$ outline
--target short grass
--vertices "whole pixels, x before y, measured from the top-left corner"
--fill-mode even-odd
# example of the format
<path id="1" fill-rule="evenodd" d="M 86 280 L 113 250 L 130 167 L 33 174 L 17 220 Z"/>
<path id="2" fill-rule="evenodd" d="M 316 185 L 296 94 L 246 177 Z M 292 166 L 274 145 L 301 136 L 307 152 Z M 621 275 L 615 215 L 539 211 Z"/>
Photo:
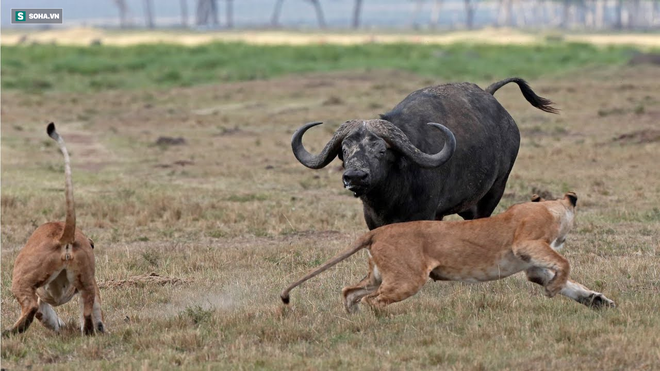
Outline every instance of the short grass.
<path id="1" fill-rule="evenodd" d="M 109 89 L 146 89 L 156 87 L 178 87 L 204 84 L 263 79 L 293 73 L 350 70 L 397 69 L 448 80 L 488 80 L 498 76 L 521 75 L 530 78 L 583 68 L 622 64 L 631 56 L 632 49 L 624 47 L 611 47 L 601 48 L 585 44 L 558 43 L 534 46 L 456 45 L 445 46 L 404 44 L 385 45 L 377 44 L 344 46 L 339 45 L 291 46 L 262 46 L 239 43 L 214 43 L 195 47 L 161 44 L 124 47 L 80 47 L 49 45 L 2 46 L 2 88 L 29 91 L 101 91 Z"/>
<path id="2" fill-rule="evenodd" d="M 550 115 L 531 108 L 514 86 L 503 87 L 496 96 L 517 121 L 522 133 L 522 147 L 498 212 L 512 204 L 527 200 L 532 192 L 548 191 L 555 195 L 573 189 L 580 197 L 577 224 L 562 253 L 571 261 L 573 278 L 617 301 L 618 309 L 597 312 L 561 297 L 547 300 L 539 288 L 518 276 L 485 284 L 428 283 L 418 295 L 378 313 L 363 308 L 356 316 L 344 314 L 340 298 L 341 287 L 358 281 L 367 272 L 363 252 L 293 291 L 291 307 L 281 305 L 278 292 L 286 285 L 341 250 L 366 230 L 359 201 L 341 188 L 341 170 L 337 161 L 318 171 L 306 169 L 295 160 L 288 145 L 292 131 L 305 121 L 327 121 L 306 136 L 305 145 L 318 152 L 341 122 L 353 118 L 374 118 L 417 88 L 446 80 L 394 70 L 316 73 L 254 81 L 169 88 L 142 80 L 152 88 L 87 92 L 89 88 L 56 74 L 52 90 L 37 94 L 11 88 L 2 92 L 2 203 L 1 317 L 3 329 L 17 320 L 20 308 L 10 292 L 12 265 L 21 247 L 38 224 L 64 217 L 62 158 L 45 132 L 46 123 L 54 120 L 71 150 L 79 227 L 96 242 L 97 281 L 104 282 L 153 273 L 186 281 L 176 285 L 142 285 L 101 289 L 107 334 L 90 338 L 78 334 L 78 302 L 56 308 L 70 327 L 58 337 L 35 322 L 26 334 L 2 340 L 2 367 L 9 369 L 340 369 L 557 370 L 628 369 L 651 370 L 660 368 L 660 208 L 657 126 L 660 115 L 660 68 L 612 66 L 561 73 L 550 78 L 526 77 L 538 93 L 556 101 L 562 115 Z M 186 145 L 156 146 L 159 136 L 185 137 Z M 495 78 L 472 80 L 484 86 Z"/>

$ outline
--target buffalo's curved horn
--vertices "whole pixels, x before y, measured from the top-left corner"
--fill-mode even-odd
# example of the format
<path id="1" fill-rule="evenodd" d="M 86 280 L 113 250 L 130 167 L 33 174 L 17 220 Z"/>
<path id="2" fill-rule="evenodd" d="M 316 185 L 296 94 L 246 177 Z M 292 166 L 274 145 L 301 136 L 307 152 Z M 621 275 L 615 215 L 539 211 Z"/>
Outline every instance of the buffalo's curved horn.
<path id="1" fill-rule="evenodd" d="M 391 123 L 385 120 L 376 120 L 370 122 L 370 126 L 376 134 L 385 140 L 389 145 L 403 154 L 419 166 L 425 168 L 432 168 L 440 166 L 448 161 L 452 156 L 456 147 L 456 139 L 452 132 L 446 126 L 436 123 L 427 123 L 430 125 L 442 131 L 445 137 L 445 143 L 441 151 L 435 154 L 428 154 L 421 151 L 411 143 L 405 133 Z"/>
<path id="2" fill-rule="evenodd" d="M 326 145 L 319 155 L 314 155 L 308 152 L 304 147 L 302 143 L 302 138 L 305 132 L 312 127 L 322 124 L 322 122 L 316 122 L 308 123 L 299 128 L 292 136 L 291 144 L 294 155 L 300 163 L 309 168 L 316 169 L 322 168 L 329 164 L 337 155 L 341 147 L 342 141 L 349 133 L 355 127 L 356 123 L 352 121 L 348 121 L 340 126 L 335 133 L 330 141 Z"/>

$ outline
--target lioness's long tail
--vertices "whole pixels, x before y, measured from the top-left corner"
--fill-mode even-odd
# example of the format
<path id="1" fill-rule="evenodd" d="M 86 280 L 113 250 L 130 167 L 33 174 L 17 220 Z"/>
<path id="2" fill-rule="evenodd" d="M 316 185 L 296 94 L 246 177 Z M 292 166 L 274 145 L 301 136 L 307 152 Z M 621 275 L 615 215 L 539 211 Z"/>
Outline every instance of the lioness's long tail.
<path id="1" fill-rule="evenodd" d="M 64 157 L 65 173 L 65 184 L 66 206 L 66 218 L 64 230 L 62 235 L 60 238 L 60 242 L 62 245 L 74 243 L 75 238 L 76 220 L 74 204 L 73 191 L 70 163 L 70 158 L 63 139 L 56 131 L 55 125 L 51 122 L 47 128 L 48 135 L 57 142 L 60 149 Z"/>
<path id="2" fill-rule="evenodd" d="M 526 81 L 520 78 L 513 77 L 492 84 L 484 90 L 492 95 L 493 94 L 504 85 L 513 82 L 517 84 L 526 100 L 535 107 L 545 112 L 557 114 L 560 111 L 552 106 L 553 102 L 550 100 L 536 95 Z"/>
<path id="3" fill-rule="evenodd" d="M 369 232 L 362 236 L 349 248 L 310 272 L 299 280 L 295 282 L 285 289 L 282 292 L 280 296 L 284 304 L 288 304 L 290 300 L 289 296 L 289 292 L 294 288 L 328 269 L 351 256 L 360 250 L 371 245 L 372 241 L 373 233 Z"/>

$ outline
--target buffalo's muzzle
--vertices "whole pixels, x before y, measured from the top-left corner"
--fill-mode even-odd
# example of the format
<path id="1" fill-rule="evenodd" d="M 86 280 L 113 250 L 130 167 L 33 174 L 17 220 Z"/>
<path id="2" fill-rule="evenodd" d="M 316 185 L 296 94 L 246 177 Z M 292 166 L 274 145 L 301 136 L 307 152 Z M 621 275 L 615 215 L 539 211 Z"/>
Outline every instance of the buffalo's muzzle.
<path id="1" fill-rule="evenodd" d="M 345 188 L 353 193 L 357 197 L 363 194 L 368 187 L 368 180 L 369 174 L 359 170 L 348 170 L 344 172 L 343 179 L 343 183 Z"/>
<path id="2" fill-rule="evenodd" d="M 368 177 L 368 174 L 362 171 L 358 170 L 346 170 L 343 175 L 343 181 L 345 186 L 348 187 L 352 185 L 364 185 Z"/>

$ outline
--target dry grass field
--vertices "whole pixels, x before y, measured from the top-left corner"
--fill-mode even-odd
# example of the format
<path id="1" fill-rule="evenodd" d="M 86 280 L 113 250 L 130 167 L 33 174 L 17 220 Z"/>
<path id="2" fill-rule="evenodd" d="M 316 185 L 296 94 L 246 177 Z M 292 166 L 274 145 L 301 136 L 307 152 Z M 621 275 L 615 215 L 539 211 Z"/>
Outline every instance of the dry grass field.
<path id="1" fill-rule="evenodd" d="M 302 167 L 291 154 L 289 142 L 292 131 L 305 122 L 323 120 L 326 124 L 306 135 L 306 143 L 317 152 L 340 123 L 349 118 L 372 118 L 393 106 L 413 90 L 442 81 L 396 71 L 337 72 L 281 77 L 275 79 L 180 88 L 90 93 L 33 93 L 2 91 L 2 327 L 18 319 L 19 307 L 9 291 L 14 258 L 33 230 L 45 221 L 64 218 L 63 161 L 54 142 L 45 135 L 46 123 L 54 120 L 71 153 L 79 228 L 95 240 L 97 273 L 109 335 L 83 338 L 77 327 L 79 305 L 76 300 L 56 309 L 70 326 L 59 336 L 34 323 L 27 333 L 2 340 L 2 367 L 9 369 L 242 369 L 302 369 L 593 370 L 660 370 L 660 67 L 603 67 L 529 81 L 538 94 L 555 100 L 562 113 L 554 116 L 531 108 L 514 85 L 503 88 L 495 95 L 518 122 L 522 135 L 521 151 L 497 213 L 541 190 L 556 196 L 571 189 L 580 196 L 577 224 L 563 252 L 573 265 L 571 277 L 617 301 L 618 309 L 594 311 L 562 297 L 547 299 L 540 288 L 519 276 L 485 284 L 428 283 L 418 295 L 378 313 L 363 307 L 357 315 L 346 315 L 340 299 L 340 288 L 361 279 L 366 270 L 366 253 L 361 253 L 293 291 L 291 307 L 282 306 L 278 293 L 286 285 L 343 248 L 366 229 L 359 201 L 342 188 L 339 161 L 318 172 Z M 184 137 L 184 145 L 155 144 L 159 137 Z M 156 272 L 163 279 L 134 277 Z M 474 81 L 483 87 L 492 81 Z"/>

